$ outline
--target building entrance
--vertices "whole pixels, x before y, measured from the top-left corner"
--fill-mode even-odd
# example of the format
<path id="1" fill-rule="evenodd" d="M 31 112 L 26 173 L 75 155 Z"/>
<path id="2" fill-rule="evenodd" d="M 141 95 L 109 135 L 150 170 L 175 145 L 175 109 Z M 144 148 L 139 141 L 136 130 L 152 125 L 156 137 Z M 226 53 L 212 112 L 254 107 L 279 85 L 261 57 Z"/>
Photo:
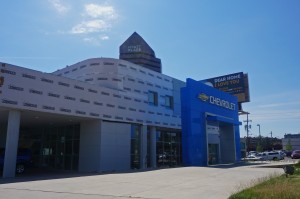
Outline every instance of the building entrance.
<path id="1" fill-rule="evenodd" d="M 208 158 L 209 156 L 208 160 L 208 164 L 211 165 L 219 164 L 219 144 L 208 144 L 208 153 L 209 151 Z"/>

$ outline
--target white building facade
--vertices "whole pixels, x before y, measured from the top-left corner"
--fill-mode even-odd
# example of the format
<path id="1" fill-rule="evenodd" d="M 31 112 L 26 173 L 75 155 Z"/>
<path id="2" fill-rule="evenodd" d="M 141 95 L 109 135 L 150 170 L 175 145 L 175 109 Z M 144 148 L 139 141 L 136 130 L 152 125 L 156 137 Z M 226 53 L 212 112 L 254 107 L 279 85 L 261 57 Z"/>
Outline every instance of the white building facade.
<path id="1" fill-rule="evenodd" d="M 3 173 L 4 178 L 14 176 L 17 152 L 17 148 L 23 147 L 32 149 L 34 163 L 40 167 L 68 170 L 76 170 L 84 172 L 102 172 L 125 171 L 132 169 L 144 169 L 148 167 L 153 167 L 171 165 L 179 165 L 181 161 L 181 121 L 180 88 L 185 86 L 184 82 L 178 80 L 135 64 L 123 60 L 107 58 L 95 58 L 82 61 L 49 74 L 5 63 L 0 63 L 1 70 L 0 75 L 0 148 L 5 148 L 5 157 Z"/>

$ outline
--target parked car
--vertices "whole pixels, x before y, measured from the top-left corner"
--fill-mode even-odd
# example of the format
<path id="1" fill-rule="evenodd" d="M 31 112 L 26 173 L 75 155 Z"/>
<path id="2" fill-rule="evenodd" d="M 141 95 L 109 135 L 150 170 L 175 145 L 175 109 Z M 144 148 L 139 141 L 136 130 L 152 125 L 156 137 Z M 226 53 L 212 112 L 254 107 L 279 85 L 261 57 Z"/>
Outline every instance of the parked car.
<path id="1" fill-rule="evenodd" d="M 260 159 L 258 160 L 266 160 L 267 158 L 266 157 L 266 153 L 258 153 L 257 152 L 256 157 Z"/>
<path id="2" fill-rule="evenodd" d="M 259 156 L 259 154 L 254 155 L 252 154 L 253 155 L 249 155 L 243 160 L 250 161 L 259 161 L 263 160 L 262 157 Z"/>
<path id="3" fill-rule="evenodd" d="M 281 150 L 282 151 L 278 151 L 283 158 L 286 157 L 286 153 L 285 152 Z"/>
<path id="4" fill-rule="evenodd" d="M 32 166 L 32 154 L 30 149 L 24 148 L 19 148 L 17 153 L 16 168 L 16 173 L 20 174 L 25 172 L 25 169 L 28 167 Z M 0 168 L 3 169 L 4 163 L 5 150 L 4 148 L 0 148 Z"/>
<path id="5" fill-rule="evenodd" d="M 261 160 L 280 160 L 284 159 L 284 155 L 285 156 L 282 152 L 274 151 L 270 151 L 272 152 L 266 152 L 258 153 L 256 156 L 261 158 Z"/>
<path id="6" fill-rule="evenodd" d="M 247 153 L 247 157 L 249 157 L 254 156 L 258 154 L 258 152 L 254 151 L 250 151 Z"/>
<path id="7" fill-rule="evenodd" d="M 286 151 L 284 152 L 286 155 L 286 157 L 291 157 L 292 151 Z"/>
<path id="8" fill-rule="evenodd" d="M 283 154 L 284 152 L 286 157 L 291 157 L 292 153 L 292 151 L 282 150 Z"/>
<path id="9" fill-rule="evenodd" d="M 300 150 L 294 150 L 291 155 L 291 158 L 294 159 L 299 159 L 300 157 Z"/>

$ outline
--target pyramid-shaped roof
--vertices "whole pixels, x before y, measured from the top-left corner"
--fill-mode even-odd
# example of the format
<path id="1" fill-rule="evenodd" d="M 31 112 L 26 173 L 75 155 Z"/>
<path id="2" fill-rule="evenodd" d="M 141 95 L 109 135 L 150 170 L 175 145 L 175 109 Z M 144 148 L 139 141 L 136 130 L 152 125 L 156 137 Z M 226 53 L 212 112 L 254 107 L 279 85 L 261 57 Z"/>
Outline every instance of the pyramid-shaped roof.
<path id="1" fill-rule="evenodd" d="M 144 67 L 157 72 L 161 73 L 162 70 L 161 61 L 160 59 L 155 57 L 155 54 L 153 50 L 147 43 L 138 33 L 135 32 L 120 46 L 119 51 L 120 52 L 119 57 L 120 59 L 128 61 Z"/>
<path id="2" fill-rule="evenodd" d="M 155 54 L 153 50 L 147 43 L 138 33 L 134 32 L 120 47 L 120 54 L 125 53 L 142 53 L 146 54 L 151 55 L 154 57 L 155 57 Z"/>

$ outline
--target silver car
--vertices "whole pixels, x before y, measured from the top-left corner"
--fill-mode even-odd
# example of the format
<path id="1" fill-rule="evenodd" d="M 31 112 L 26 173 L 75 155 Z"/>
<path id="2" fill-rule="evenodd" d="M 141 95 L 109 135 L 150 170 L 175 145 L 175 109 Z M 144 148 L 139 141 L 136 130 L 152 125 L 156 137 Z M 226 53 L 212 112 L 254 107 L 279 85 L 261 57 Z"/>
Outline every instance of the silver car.
<path id="1" fill-rule="evenodd" d="M 256 155 L 257 156 L 261 158 L 261 160 L 280 160 L 284 159 L 284 155 L 281 153 L 276 151 L 272 151 L 270 152 L 263 152 Z"/>

